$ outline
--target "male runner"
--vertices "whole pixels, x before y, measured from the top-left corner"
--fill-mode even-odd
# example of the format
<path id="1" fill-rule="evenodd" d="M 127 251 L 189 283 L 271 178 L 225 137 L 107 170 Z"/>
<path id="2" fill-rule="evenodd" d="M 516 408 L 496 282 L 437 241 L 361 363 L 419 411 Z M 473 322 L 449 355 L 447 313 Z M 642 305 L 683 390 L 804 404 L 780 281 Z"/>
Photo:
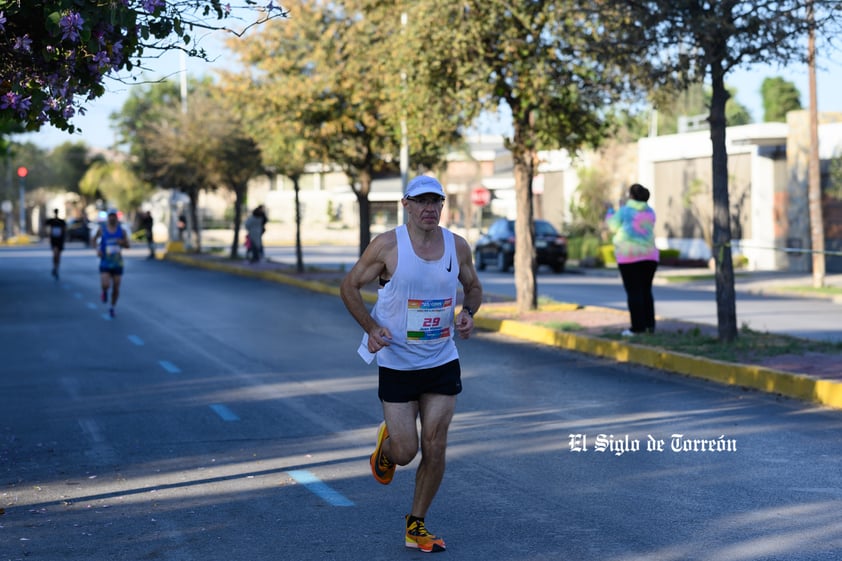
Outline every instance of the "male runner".
<path id="1" fill-rule="evenodd" d="M 59 209 L 54 209 L 54 217 L 46 220 L 45 225 L 50 241 L 53 257 L 53 261 L 52 275 L 57 281 L 59 278 L 59 270 L 61 254 L 64 248 L 67 226 L 66 222 L 59 217 Z"/>
<path id="2" fill-rule="evenodd" d="M 123 271 L 123 264 L 122 249 L 130 247 L 128 237 L 118 220 L 117 211 L 112 209 L 108 213 L 106 222 L 101 225 L 94 238 L 94 244 L 97 248 L 97 254 L 100 259 L 99 267 L 102 291 L 101 298 L 103 303 L 108 303 L 108 292 L 113 283 L 109 313 L 111 317 L 115 317 L 115 308 L 120 292 L 120 288 Z"/>
<path id="3" fill-rule="evenodd" d="M 369 461 L 375 479 L 382 484 L 391 483 L 397 465 L 408 465 L 418 453 L 419 443 L 416 420 L 420 415 L 421 425 L 420 441 L 421 459 L 417 472 L 411 510 L 405 518 L 405 546 L 427 552 L 440 552 L 446 549 L 444 540 L 426 531 L 425 517 L 443 479 L 448 429 L 455 409 L 456 397 L 462 390 L 459 357 L 453 338 L 454 330 L 463 338 L 468 338 L 473 328 L 473 316 L 482 302 L 482 288 L 472 261 L 472 252 L 466 240 L 439 225 L 445 195 L 440 183 L 430 176 L 418 176 L 408 184 L 402 203 L 407 213 L 407 224 L 375 237 L 341 284 L 341 295 L 348 310 L 365 331 L 359 353 L 368 363 L 376 356 L 379 369 L 379 394 L 385 420 L 378 429 L 376 447 Z M 375 308 L 369 313 L 360 290 L 378 278 L 382 287 Z M 464 294 L 462 309 L 455 314 L 457 287 L 461 283 Z"/>

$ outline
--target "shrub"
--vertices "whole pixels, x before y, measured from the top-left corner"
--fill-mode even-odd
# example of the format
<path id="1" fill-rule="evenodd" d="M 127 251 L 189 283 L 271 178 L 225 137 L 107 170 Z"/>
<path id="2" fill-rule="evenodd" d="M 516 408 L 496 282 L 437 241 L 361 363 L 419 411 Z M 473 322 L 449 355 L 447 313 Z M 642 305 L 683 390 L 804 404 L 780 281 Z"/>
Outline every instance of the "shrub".
<path id="1" fill-rule="evenodd" d="M 680 250 L 676 249 L 663 249 L 659 251 L 660 260 L 663 262 L 674 262 L 679 260 L 680 256 Z"/>
<path id="2" fill-rule="evenodd" d="M 568 258 L 575 261 L 580 261 L 587 258 L 595 258 L 599 257 L 599 237 L 591 234 L 584 235 L 568 237 Z"/>

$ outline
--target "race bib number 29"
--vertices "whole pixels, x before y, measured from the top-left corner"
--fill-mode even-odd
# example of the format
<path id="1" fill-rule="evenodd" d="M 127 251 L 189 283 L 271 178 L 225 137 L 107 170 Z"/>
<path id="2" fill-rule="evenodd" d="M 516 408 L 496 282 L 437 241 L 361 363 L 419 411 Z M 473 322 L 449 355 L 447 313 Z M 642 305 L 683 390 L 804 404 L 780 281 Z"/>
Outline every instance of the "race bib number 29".
<path id="1" fill-rule="evenodd" d="M 450 337 L 451 333 L 450 327 L 453 316 L 453 303 L 452 298 L 433 300 L 408 300 L 407 309 L 407 343 L 422 343 L 431 342 Z"/>

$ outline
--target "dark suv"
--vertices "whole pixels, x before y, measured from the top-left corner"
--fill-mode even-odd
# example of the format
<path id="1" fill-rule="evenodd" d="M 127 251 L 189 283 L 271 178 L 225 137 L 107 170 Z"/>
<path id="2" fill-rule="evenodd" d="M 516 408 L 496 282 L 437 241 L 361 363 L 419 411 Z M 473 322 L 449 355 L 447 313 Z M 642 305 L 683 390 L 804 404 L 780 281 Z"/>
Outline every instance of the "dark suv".
<path id="1" fill-rule="evenodd" d="M 501 219 L 493 223 L 486 233 L 479 239 L 475 247 L 475 264 L 477 269 L 484 270 L 489 262 L 495 264 L 500 271 L 508 271 L 512 266 L 514 261 L 515 241 L 515 224 L 513 220 Z M 534 220 L 534 236 L 537 265 L 549 265 L 557 274 L 564 271 L 567 258 L 567 242 L 550 223 L 544 220 Z"/>
<path id="2" fill-rule="evenodd" d="M 67 224 L 66 235 L 67 241 L 82 241 L 86 246 L 89 245 L 91 236 L 91 230 L 88 221 L 84 221 L 80 219 L 68 219 Z"/>

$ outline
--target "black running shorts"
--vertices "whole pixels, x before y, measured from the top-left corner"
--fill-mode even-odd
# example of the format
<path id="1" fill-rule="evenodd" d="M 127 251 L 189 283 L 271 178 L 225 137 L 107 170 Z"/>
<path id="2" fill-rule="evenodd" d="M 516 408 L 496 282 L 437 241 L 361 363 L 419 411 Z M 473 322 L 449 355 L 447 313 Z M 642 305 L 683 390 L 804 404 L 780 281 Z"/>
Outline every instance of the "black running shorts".
<path id="1" fill-rule="evenodd" d="M 438 367 L 408 371 L 396 370 L 384 367 L 379 367 L 379 388 L 378 395 L 381 401 L 396 403 L 405 403 L 419 400 L 422 394 L 458 395 L 462 390 L 460 360 L 456 359 Z"/>

